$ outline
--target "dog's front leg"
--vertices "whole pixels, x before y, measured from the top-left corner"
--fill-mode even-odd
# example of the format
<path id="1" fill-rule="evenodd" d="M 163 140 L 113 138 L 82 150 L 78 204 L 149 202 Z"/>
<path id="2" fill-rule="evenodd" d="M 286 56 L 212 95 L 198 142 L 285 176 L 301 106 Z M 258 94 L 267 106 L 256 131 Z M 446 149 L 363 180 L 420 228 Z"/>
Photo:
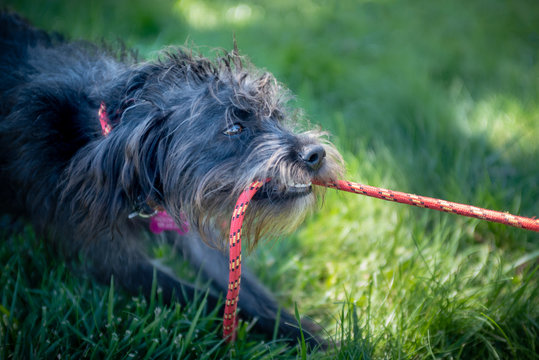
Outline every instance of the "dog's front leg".
<path id="1" fill-rule="evenodd" d="M 184 305 L 192 304 L 196 300 L 206 296 L 206 305 L 208 309 L 213 309 L 220 304 L 217 295 L 209 289 L 201 289 L 174 276 L 171 271 L 154 263 L 141 251 L 133 249 L 136 245 L 125 239 L 114 238 L 116 239 L 103 239 L 85 250 L 87 271 L 93 275 L 98 281 L 108 284 L 112 276 L 115 282 L 133 295 L 143 294 L 148 300 L 152 295 L 152 288 L 155 280 L 163 300 L 167 304 L 177 301 Z"/>

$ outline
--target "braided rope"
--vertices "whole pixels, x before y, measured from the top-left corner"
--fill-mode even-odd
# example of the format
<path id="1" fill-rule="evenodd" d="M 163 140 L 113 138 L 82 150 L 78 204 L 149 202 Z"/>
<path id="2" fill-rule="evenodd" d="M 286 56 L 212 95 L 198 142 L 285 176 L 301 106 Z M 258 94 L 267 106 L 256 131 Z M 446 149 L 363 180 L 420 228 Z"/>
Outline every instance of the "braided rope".
<path id="1" fill-rule="evenodd" d="M 484 220 L 503 224 L 515 227 L 539 232 L 539 219 L 513 215 L 508 213 L 479 208 L 474 206 L 463 204 L 401 192 L 340 180 L 335 182 L 326 184 L 313 182 L 317 185 L 324 186 L 335 189 L 369 196 L 384 200 L 397 202 L 414 206 L 436 210 Z"/>
<path id="2" fill-rule="evenodd" d="M 232 342 L 236 339 L 237 320 L 236 313 L 240 288 L 241 274 L 241 229 L 246 210 L 250 201 L 254 195 L 263 184 L 263 181 L 256 181 L 252 183 L 248 189 L 241 193 L 236 203 L 232 216 L 230 228 L 229 243 L 229 283 L 225 306 L 223 321 L 223 336 L 227 341 Z"/>
<path id="3" fill-rule="evenodd" d="M 325 183 L 313 182 L 313 184 L 335 189 L 369 196 L 384 200 L 397 202 L 406 204 L 485 220 L 534 231 L 539 232 L 539 219 L 534 219 L 447 201 L 433 198 L 379 188 L 340 180 L 332 183 Z M 260 181 L 255 181 L 239 196 L 232 216 L 229 240 L 229 285 L 225 305 L 223 325 L 223 337 L 229 341 L 234 341 L 236 336 L 237 321 L 236 314 L 240 288 L 241 274 L 241 229 L 246 209 L 251 199 L 264 182 Z M 163 213 L 161 217 L 153 218 L 151 230 L 158 233 L 164 230 L 174 230 L 182 234 L 189 230 L 185 226 L 181 228 L 176 226 L 168 214 Z M 105 103 L 101 102 L 98 113 L 103 136 L 107 136 L 112 128 L 107 112 Z"/>
<path id="4" fill-rule="evenodd" d="M 346 181 L 339 180 L 331 183 L 312 182 L 316 185 L 368 196 L 390 201 L 461 215 L 504 224 L 515 227 L 539 232 L 539 219 L 522 217 L 506 213 L 453 202 L 375 187 Z M 246 210 L 252 197 L 265 182 L 257 181 L 251 184 L 249 188 L 240 195 L 235 206 L 231 221 L 229 240 L 229 283 L 224 313 L 223 326 L 223 337 L 232 343 L 236 337 L 237 319 L 236 314 L 240 288 L 241 274 L 241 229 Z"/>

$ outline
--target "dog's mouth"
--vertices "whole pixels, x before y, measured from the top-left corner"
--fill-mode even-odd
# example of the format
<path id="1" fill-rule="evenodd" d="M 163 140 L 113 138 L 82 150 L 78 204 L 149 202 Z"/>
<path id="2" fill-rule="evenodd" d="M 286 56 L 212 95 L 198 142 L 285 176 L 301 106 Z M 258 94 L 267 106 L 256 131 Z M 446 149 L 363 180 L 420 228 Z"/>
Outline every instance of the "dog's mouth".
<path id="1" fill-rule="evenodd" d="M 307 196 L 313 191 L 311 182 L 307 183 L 297 183 L 292 181 L 286 184 L 286 185 L 272 181 L 268 181 L 263 185 L 253 197 L 253 200 L 259 200 L 268 199 L 274 201 L 282 201 L 291 200 Z"/>

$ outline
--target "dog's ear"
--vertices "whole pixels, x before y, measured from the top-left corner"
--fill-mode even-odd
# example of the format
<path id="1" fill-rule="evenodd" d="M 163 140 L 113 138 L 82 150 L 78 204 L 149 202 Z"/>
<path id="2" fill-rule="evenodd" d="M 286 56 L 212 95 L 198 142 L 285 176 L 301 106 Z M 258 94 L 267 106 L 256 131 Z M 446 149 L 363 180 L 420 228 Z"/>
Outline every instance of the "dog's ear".
<path id="1" fill-rule="evenodd" d="M 125 85 L 123 88 L 124 92 L 122 98 L 127 99 L 136 98 L 136 94 L 144 85 L 147 81 L 151 74 L 155 72 L 156 66 L 152 64 L 148 64 L 137 71 L 132 72 Z"/>
<path id="2" fill-rule="evenodd" d="M 161 179 L 161 172 L 163 168 L 170 141 L 166 124 L 173 112 L 163 110 L 147 100 L 127 110 L 124 116 L 124 121 L 133 123 L 129 127 L 128 135 L 129 139 L 126 144 L 125 151 L 126 159 L 122 177 L 125 181 L 124 186 L 129 189 L 128 195 L 134 203 L 146 203 L 153 207 L 160 207 L 164 206 L 163 193 L 163 187 Z"/>
<path id="3" fill-rule="evenodd" d="M 134 71 L 130 72 L 130 73 L 117 89 L 110 97 L 112 99 L 118 99 L 118 103 L 114 106 L 117 110 L 115 115 L 121 115 L 127 109 L 133 106 L 142 100 L 143 89 L 153 74 L 159 73 L 160 69 L 157 64 L 149 63 Z M 110 105 L 114 105 L 111 101 Z"/>

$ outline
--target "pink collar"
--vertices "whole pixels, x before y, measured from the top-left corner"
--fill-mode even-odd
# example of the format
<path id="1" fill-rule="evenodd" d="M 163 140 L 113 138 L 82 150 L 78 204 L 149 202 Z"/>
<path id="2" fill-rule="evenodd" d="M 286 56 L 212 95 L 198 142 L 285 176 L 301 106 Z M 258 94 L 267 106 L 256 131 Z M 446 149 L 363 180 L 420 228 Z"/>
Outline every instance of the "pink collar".
<path id="1" fill-rule="evenodd" d="M 105 103 L 101 102 L 98 113 L 98 115 L 102 131 L 102 136 L 107 136 L 110 132 L 112 130 L 112 126 L 109 119 L 107 112 Z"/>

